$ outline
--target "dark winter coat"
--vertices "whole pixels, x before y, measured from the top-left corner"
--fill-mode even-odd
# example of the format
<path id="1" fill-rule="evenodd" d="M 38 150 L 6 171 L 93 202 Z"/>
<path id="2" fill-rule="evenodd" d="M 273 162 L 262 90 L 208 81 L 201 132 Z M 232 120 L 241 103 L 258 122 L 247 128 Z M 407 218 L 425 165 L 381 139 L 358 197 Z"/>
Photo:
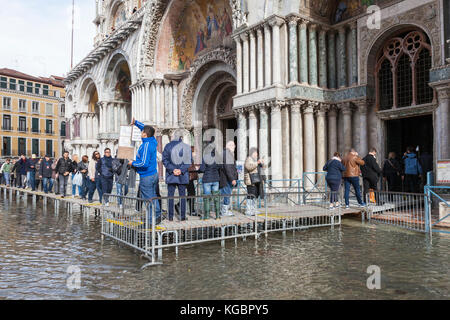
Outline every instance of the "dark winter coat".
<path id="1" fill-rule="evenodd" d="M 88 164 L 89 164 L 88 162 L 84 163 L 83 161 L 80 161 L 77 166 L 77 171 L 80 172 L 83 170 L 88 170 Z M 84 179 L 85 178 L 86 178 L 88 174 L 88 171 L 84 172 L 86 173 L 82 173 Z"/>
<path id="2" fill-rule="evenodd" d="M 220 181 L 220 177 L 219 170 L 221 170 L 221 165 L 216 163 L 215 154 L 215 150 L 213 150 L 210 155 L 207 159 L 203 158 L 202 163 L 198 171 L 203 173 L 202 183 L 207 183 L 218 182 Z"/>
<path id="3" fill-rule="evenodd" d="M 362 166 L 361 167 L 361 171 L 363 178 L 365 178 L 373 180 L 378 180 L 379 176 L 383 173 L 381 169 L 376 161 L 376 159 L 373 155 L 369 154 L 367 154 L 362 160 L 366 163 Z"/>
<path id="4" fill-rule="evenodd" d="M 36 163 L 37 163 L 39 159 L 34 159 L 28 158 L 30 159 L 27 159 L 25 164 L 26 170 L 26 172 L 36 172 Z"/>
<path id="5" fill-rule="evenodd" d="M 397 159 L 386 159 L 383 166 L 383 177 L 399 175 L 401 175 L 402 171 L 401 166 Z"/>
<path id="6" fill-rule="evenodd" d="M 25 175 L 26 173 L 26 159 L 19 159 L 16 163 L 15 168 L 17 176 L 18 175 Z"/>
<path id="7" fill-rule="evenodd" d="M 191 147 L 184 143 L 180 140 L 176 141 L 174 140 L 167 144 L 163 150 L 162 159 L 163 164 L 166 169 L 166 184 L 189 184 L 189 174 L 188 170 L 192 163 L 192 154 Z M 176 169 L 180 169 L 182 175 L 175 176 L 173 172 Z M 172 152 L 174 157 L 172 160 Z"/>
<path id="8" fill-rule="evenodd" d="M 407 155 L 403 157 L 405 168 L 404 173 L 406 174 L 415 175 L 422 174 L 422 169 L 420 164 L 415 153 L 408 153 Z"/>
<path id="9" fill-rule="evenodd" d="M 229 149 L 224 149 L 223 156 L 223 162 L 222 166 L 220 170 L 220 183 L 219 187 L 221 188 L 225 187 L 228 183 L 230 183 L 234 180 L 238 180 L 238 174 L 235 162 L 235 160 L 234 156 Z"/>
<path id="10" fill-rule="evenodd" d="M 342 162 L 336 159 L 332 159 L 327 162 L 323 168 L 323 171 L 327 171 L 326 180 L 342 180 L 342 175 L 343 173 L 346 169 Z"/>
<path id="11" fill-rule="evenodd" d="M 56 173 L 60 174 L 64 174 L 66 172 L 73 172 L 74 170 L 72 160 L 68 158 L 66 161 L 63 157 L 61 158 L 60 158 L 57 164 L 55 169 Z"/>
<path id="12" fill-rule="evenodd" d="M 44 158 L 40 166 L 39 175 L 43 177 L 44 178 L 52 178 L 53 169 L 52 168 L 53 161 L 51 159 L 48 161 L 47 162 Z"/>

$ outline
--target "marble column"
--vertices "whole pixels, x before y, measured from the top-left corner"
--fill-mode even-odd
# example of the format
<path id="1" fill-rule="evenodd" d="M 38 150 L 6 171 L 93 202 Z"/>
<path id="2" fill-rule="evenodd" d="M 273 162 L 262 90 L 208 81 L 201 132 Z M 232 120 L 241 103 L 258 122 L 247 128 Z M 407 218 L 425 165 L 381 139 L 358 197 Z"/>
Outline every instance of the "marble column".
<path id="1" fill-rule="evenodd" d="M 234 40 L 236 43 L 236 78 L 237 76 L 236 82 L 237 90 L 237 94 L 239 94 L 243 92 L 242 87 L 242 46 L 240 37 L 239 36 L 234 38 Z"/>
<path id="2" fill-rule="evenodd" d="M 173 84 L 172 93 L 173 114 L 173 121 L 172 119 L 173 126 L 178 127 L 178 83 L 174 81 L 171 83 Z"/>
<path id="3" fill-rule="evenodd" d="M 355 21 L 350 24 L 350 28 L 351 32 L 350 31 L 351 47 L 351 78 L 351 85 L 357 85 L 358 83 L 358 65 L 357 44 L 357 22 Z"/>
<path id="4" fill-rule="evenodd" d="M 318 86 L 317 67 L 317 25 L 315 24 L 310 24 L 309 29 L 309 83 L 314 86 Z"/>
<path id="5" fill-rule="evenodd" d="M 252 107 L 248 109 L 249 129 L 249 150 L 254 147 L 258 149 L 258 132 L 257 121 L 256 108 Z"/>
<path id="6" fill-rule="evenodd" d="M 328 33 L 328 88 L 332 89 L 336 89 L 336 56 L 335 35 L 335 30 L 330 30 Z"/>
<path id="7" fill-rule="evenodd" d="M 343 122 L 344 142 L 344 153 L 346 153 L 353 147 L 352 144 L 352 110 L 349 102 L 348 102 L 341 104 L 341 112 L 343 116 Z"/>
<path id="8" fill-rule="evenodd" d="M 297 179 L 302 178 L 303 166 L 303 129 L 301 111 L 301 101 L 294 101 L 291 107 L 291 126 L 290 124 L 291 134 L 291 179 Z"/>
<path id="9" fill-rule="evenodd" d="M 249 92 L 249 45 L 248 34 L 243 32 L 240 36 L 243 43 L 243 71 L 242 69 L 243 75 L 243 92 L 245 93 Z"/>
<path id="10" fill-rule="evenodd" d="M 150 114 L 151 110 L 150 105 L 150 83 L 147 81 L 146 80 L 144 84 L 145 92 L 144 106 L 145 114 L 145 121 L 148 122 L 149 122 L 151 117 Z"/>
<path id="11" fill-rule="evenodd" d="M 339 27 L 338 32 L 337 55 L 337 68 L 338 84 L 339 88 L 346 87 L 347 85 L 347 69 L 346 46 L 346 29 L 345 25 Z"/>
<path id="12" fill-rule="evenodd" d="M 84 114 L 81 114 L 80 121 L 80 136 L 81 140 L 85 140 L 86 138 L 86 127 L 85 118 Z"/>
<path id="13" fill-rule="evenodd" d="M 131 100 L 132 114 L 132 118 L 135 118 L 135 100 L 134 87 L 132 87 L 130 88 L 131 96 Z"/>
<path id="14" fill-rule="evenodd" d="M 157 98 L 157 89 L 155 81 L 154 80 L 151 84 L 151 100 L 152 120 L 152 124 L 156 124 L 158 119 L 157 116 L 158 116 L 157 111 L 157 102 L 156 104 Z"/>
<path id="15" fill-rule="evenodd" d="M 263 105 L 259 107 L 259 148 L 260 158 L 264 160 L 267 165 L 269 162 L 269 143 L 270 145 L 269 136 L 269 119 L 267 107 Z M 265 174 L 267 174 L 267 170 L 264 170 Z"/>
<path id="16" fill-rule="evenodd" d="M 315 172 L 316 159 L 315 134 L 314 110 L 318 103 L 309 101 L 304 109 L 304 151 L 303 153 L 305 158 L 304 161 L 305 165 L 304 172 Z M 307 187 L 312 187 L 311 182 L 305 181 Z M 311 179 L 314 183 L 315 179 L 311 176 Z"/>
<path id="17" fill-rule="evenodd" d="M 154 81 L 155 85 L 155 103 L 156 115 L 155 122 L 157 125 L 158 127 L 161 123 L 161 104 L 160 89 L 162 81 L 160 80 L 156 80 Z"/>
<path id="18" fill-rule="evenodd" d="M 271 180 L 280 180 L 283 178 L 283 174 L 282 170 L 283 166 L 282 159 L 282 130 L 281 126 L 282 122 L 281 111 L 282 104 L 277 101 L 272 103 L 271 110 L 271 117 L 270 119 L 271 123 L 270 128 L 271 126 Z M 277 186 L 281 186 L 281 183 L 274 183 L 273 185 Z"/>
<path id="19" fill-rule="evenodd" d="M 164 81 L 165 86 L 164 84 L 165 91 L 164 89 L 165 97 L 165 121 L 167 125 L 171 127 L 172 125 L 172 104 L 171 102 L 172 98 L 171 81 L 167 80 Z"/>
<path id="20" fill-rule="evenodd" d="M 337 111 L 335 106 L 333 105 L 329 106 L 328 115 L 328 155 L 330 159 L 333 156 L 335 152 L 338 152 L 337 131 Z"/>
<path id="21" fill-rule="evenodd" d="M 282 169 L 283 179 L 290 179 L 290 156 L 291 152 L 290 145 L 290 123 L 289 114 L 290 110 L 288 105 L 284 105 L 281 110 L 281 119 L 282 141 L 281 139 L 282 147 L 282 165 L 283 163 Z M 290 184 L 286 181 L 283 185 L 287 186 Z"/>
<path id="22" fill-rule="evenodd" d="M 114 133 L 118 133 L 119 131 L 119 115 L 118 104 L 116 103 L 114 103 L 114 127 L 113 131 Z"/>
<path id="23" fill-rule="evenodd" d="M 247 142 L 247 118 L 244 109 L 240 109 L 236 111 L 237 113 L 238 126 L 237 145 L 238 143 L 237 150 L 237 159 L 241 161 L 245 161 L 246 158 L 248 153 Z"/>
<path id="24" fill-rule="evenodd" d="M 101 102 L 98 103 L 99 109 L 99 132 L 102 133 L 104 132 L 103 128 L 104 124 L 103 119 L 103 103 Z"/>
<path id="25" fill-rule="evenodd" d="M 284 21 L 276 16 L 274 19 L 269 22 L 272 28 L 272 59 L 273 85 L 281 85 L 281 50 L 280 27 Z"/>
<path id="26" fill-rule="evenodd" d="M 360 142 L 357 150 L 360 155 L 365 156 L 368 152 L 368 114 L 368 107 L 370 103 L 369 101 L 365 100 L 360 100 L 355 103 L 357 107 L 359 116 L 359 130 L 358 134 L 359 138 L 359 142 Z"/>
<path id="27" fill-rule="evenodd" d="M 257 30 L 257 89 L 262 89 L 264 86 L 264 44 L 262 30 L 263 29 L 259 28 Z"/>
<path id="28" fill-rule="evenodd" d="M 249 69 L 250 75 L 250 91 L 252 91 L 256 90 L 256 78 L 257 74 L 256 65 L 256 39 L 254 31 L 250 31 L 249 33 L 250 39 L 250 71 Z"/>
<path id="29" fill-rule="evenodd" d="M 299 42 L 300 50 L 300 82 L 304 84 L 308 84 L 309 83 L 308 78 L 308 48 L 307 33 L 307 29 L 308 21 L 306 20 L 301 20 L 300 25 L 300 32 L 299 30 L 300 35 L 299 39 L 300 43 Z"/>
<path id="30" fill-rule="evenodd" d="M 326 34 L 327 30 L 325 27 L 321 27 L 320 31 L 319 32 L 319 86 L 323 88 L 327 88 L 327 55 Z"/>
<path id="31" fill-rule="evenodd" d="M 444 86 L 437 88 L 438 99 L 439 105 L 435 112 L 436 112 L 435 123 L 434 128 L 435 126 L 436 153 L 435 159 L 439 160 L 444 159 L 450 159 L 450 131 L 449 127 L 450 121 L 450 87 Z"/>
<path id="32" fill-rule="evenodd" d="M 321 104 L 316 113 L 317 119 L 316 118 L 317 124 L 317 130 L 316 149 L 317 155 L 316 160 L 316 167 L 317 173 L 321 171 L 327 160 L 327 156 L 326 151 L 327 151 L 326 130 L 326 113 L 327 105 Z"/>
<path id="33" fill-rule="evenodd" d="M 290 17 L 289 20 L 289 83 L 298 83 L 298 46 L 297 27 L 298 17 Z"/>
<path id="34" fill-rule="evenodd" d="M 265 74 L 264 79 L 264 86 L 267 87 L 271 85 L 272 83 L 272 56 L 271 49 L 272 51 L 271 38 L 271 28 L 269 24 L 265 24 L 264 27 L 264 70 Z"/>

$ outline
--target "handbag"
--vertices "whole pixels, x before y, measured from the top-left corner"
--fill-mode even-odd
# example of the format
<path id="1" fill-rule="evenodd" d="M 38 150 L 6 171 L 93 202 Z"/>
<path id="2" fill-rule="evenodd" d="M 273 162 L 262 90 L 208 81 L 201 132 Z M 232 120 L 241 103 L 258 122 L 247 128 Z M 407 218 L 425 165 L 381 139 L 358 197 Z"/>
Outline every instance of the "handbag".
<path id="1" fill-rule="evenodd" d="M 81 173 L 79 172 L 77 172 L 74 177 L 72 182 L 73 184 L 78 186 L 82 186 L 83 178 Z"/>
<path id="2" fill-rule="evenodd" d="M 261 178 L 259 173 L 252 173 L 251 172 L 250 177 L 251 184 L 259 183 L 261 182 Z"/>

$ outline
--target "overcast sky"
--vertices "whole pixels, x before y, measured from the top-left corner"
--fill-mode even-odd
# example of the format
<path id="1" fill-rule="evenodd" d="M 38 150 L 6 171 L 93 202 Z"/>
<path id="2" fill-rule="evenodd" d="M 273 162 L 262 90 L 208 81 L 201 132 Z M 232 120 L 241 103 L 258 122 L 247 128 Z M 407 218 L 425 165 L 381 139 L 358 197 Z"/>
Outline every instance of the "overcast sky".
<path id="1" fill-rule="evenodd" d="M 53 75 L 64 76 L 70 69 L 71 24 L 72 0 L 0 0 L 0 68 L 8 68 L 13 69 L 36 76 L 48 76 Z M 92 22 L 95 17 L 95 0 L 75 0 L 74 62 L 74 66 L 93 49 L 93 39 L 95 35 L 95 26 Z"/>

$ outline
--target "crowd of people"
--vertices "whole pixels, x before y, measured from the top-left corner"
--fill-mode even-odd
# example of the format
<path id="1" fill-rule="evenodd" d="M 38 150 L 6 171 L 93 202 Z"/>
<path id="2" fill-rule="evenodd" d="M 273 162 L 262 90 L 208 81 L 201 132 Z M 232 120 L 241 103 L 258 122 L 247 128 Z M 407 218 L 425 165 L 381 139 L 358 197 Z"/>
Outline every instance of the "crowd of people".
<path id="1" fill-rule="evenodd" d="M 386 184 L 386 190 L 393 192 L 406 192 L 415 193 L 419 191 L 420 185 L 419 180 L 426 181 L 426 173 L 433 170 L 433 160 L 431 155 L 426 150 L 418 157 L 413 147 L 408 147 L 400 162 L 394 152 L 390 152 L 387 159 L 384 162 L 382 169 L 377 162 L 377 150 L 372 147 L 364 158 L 360 158 L 355 149 L 351 149 L 343 159 L 337 151 L 333 158 L 328 161 L 322 169 L 327 172 L 326 181 L 331 190 L 330 205 L 331 210 L 341 206 L 338 198 L 338 194 L 342 181 L 344 182 L 344 194 L 345 208 L 349 208 L 350 187 L 353 187 L 358 203 L 360 207 L 366 207 L 367 193 L 379 190 L 378 186 L 381 176 Z M 377 193 L 373 192 L 371 201 L 378 202 Z M 360 176 L 362 176 L 363 186 L 363 194 L 361 194 L 360 185 Z"/>

